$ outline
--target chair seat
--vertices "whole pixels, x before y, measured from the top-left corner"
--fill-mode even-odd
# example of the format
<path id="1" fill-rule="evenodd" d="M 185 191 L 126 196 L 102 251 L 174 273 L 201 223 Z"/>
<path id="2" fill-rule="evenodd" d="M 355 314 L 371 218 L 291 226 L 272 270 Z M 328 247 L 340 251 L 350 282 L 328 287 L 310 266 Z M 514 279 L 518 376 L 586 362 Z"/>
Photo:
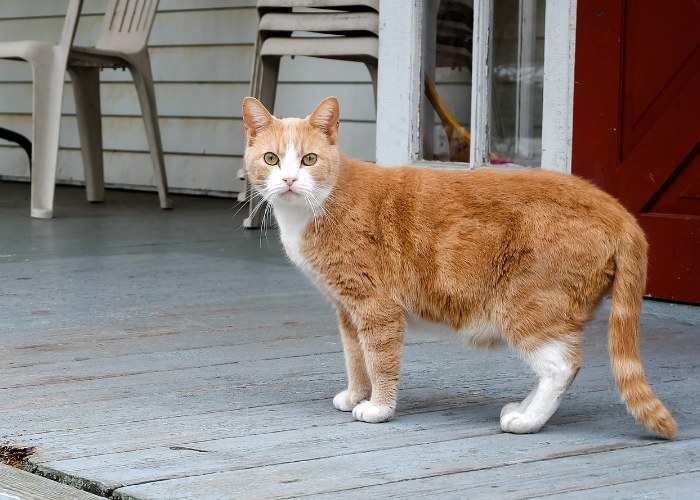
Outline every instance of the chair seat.
<path id="1" fill-rule="evenodd" d="M 128 66 L 129 55 L 121 52 L 103 49 L 97 49 L 93 47 L 72 46 L 68 57 L 70 66 L 103 67 L 123 67 Z"/>
<path id="2" fill-rule="evenodd" d="M 345 60 L 364 61 L 371 59 L 377 60 L 378 55 L 378 38 L 374 37 L 286 37 L 277 38 L 273 37 L 264 40 L 260 52 L 260 56 L 302 56 L 336 58 Z"/>
<path id="3" fill-rule="evenodd" d="M 379 26 L 378 14 L 373 12 L 335 13 L 316 12 L 310 13 L 268 13 L 263 15 L 257 29 L 262 32 L 269 31 L 287 32 L 302 31 L 344 35 L 370 33 L 378 36 Z"/>
<path id="4" fill-rule="evenodd" d="M 379 11 L 379 0 L 361 0 L 357 1 L 339 0 L 258 0 L 257 7 L 260 12 L 272 9 L 286 9 L 298 7 L 303 8 L 310 8 L 329 9 L 349 11 L 363 11 L 370 10 Z"/>

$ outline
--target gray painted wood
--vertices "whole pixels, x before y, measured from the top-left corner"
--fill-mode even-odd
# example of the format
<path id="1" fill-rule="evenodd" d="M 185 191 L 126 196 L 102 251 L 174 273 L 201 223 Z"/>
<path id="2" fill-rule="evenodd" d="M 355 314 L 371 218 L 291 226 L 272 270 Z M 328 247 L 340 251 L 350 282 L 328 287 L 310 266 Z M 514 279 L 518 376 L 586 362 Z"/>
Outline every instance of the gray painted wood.
<path id="1" fill-rule="evenodd" d="M 108 192 L 107 204 L 86 204 L 81 188 L 58 188 L 56 200 L 58 218 L 46 222 L 26 218 L 27 185 L 0 182 L 0 425 L 0 443 L 36 447 L 28 467 L 36 473 L 119 499 L 206 498 L 278 498 L 313 495 L 324 498 L 390 497 L 517 498 L 553 495 L 590 498 L 689 497 L 700 488 L 699 444 L 700 310 L 694 307 L 646 302 L 640 340 L 646 371 L 655 391 L 679 421 L 679 439 L 659 442 L 627 414 L 614 387 L 606 351 L 606 306 L 585 332 L 584 367 L 557 412 L 541 433 L 529 436 L 505 435 L 499 430 L 498 415 L 503 404 L 525 396 L 535 380 L 509 350 L 477 351 L 462 347 L 457 339 L 434 333 L 410 334 L 405 345 L 397 417 L 387 424 L 363 424 L 332 408 L 331 397 L 345 385 L 342 351 L 331 307 L 284 258 L 275 232 L 242 231 L 239 207 L 229 200 L 176 196 L 176 210 L 161 212 L 150 193 Z"/>
<path id="2" fill-rule="evenodd" d="M 101 497 L 65 485 L 57 484 L 53 481 L 0 463 L 0 500 L 95 500 Z"/>

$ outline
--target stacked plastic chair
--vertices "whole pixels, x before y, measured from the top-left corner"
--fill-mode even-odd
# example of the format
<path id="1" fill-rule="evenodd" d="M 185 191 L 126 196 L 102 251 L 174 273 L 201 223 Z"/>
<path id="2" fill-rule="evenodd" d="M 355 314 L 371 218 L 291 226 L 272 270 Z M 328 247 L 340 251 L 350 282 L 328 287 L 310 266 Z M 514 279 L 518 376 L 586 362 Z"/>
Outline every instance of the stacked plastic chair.
<path id="1" fill-rule="evenodd" d="M 273 111 L 277 87 L 280 59 L 285 56 L 305 56 L 364 63 L 369 70 L 376 99 L 379 34 L 379 0 L 344 1 L 340 0 L 259 0 L 257 4 L 259 19 L 250 94 L 260 100 L 269 110 Z M 246 180 L 245 193 L 241 193 L 241 201 L 249 202 L 249 215 L 243 223 L 246 228 L 260 227 L 262 209 L 254 210 L 259 202 Z"/>

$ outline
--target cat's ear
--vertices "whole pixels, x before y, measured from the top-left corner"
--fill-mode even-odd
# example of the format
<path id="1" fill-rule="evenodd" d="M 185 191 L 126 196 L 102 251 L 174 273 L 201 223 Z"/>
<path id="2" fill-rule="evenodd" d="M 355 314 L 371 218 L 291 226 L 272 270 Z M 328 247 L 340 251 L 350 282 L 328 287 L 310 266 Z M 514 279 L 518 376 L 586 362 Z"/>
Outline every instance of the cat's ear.
<path id="1" fill-rule="evenodd" d="M 258 133 L 267 127 L 272 121 L 273 117 L 260 101 L 252 97 L 246 97 L 243 102 L 243 118 L 246 135 L 249 143 L 250 144 Z"/>
<path id="2" fill-rule="evenodd" d="M 328 97 L 322 101 L 308 118 L 308 121 L 314 126 L 322 130 L 326 135 L 331 144 L 335 144 L 337 140 L 337 136 L 339 127 L 339 104 L 336 97 Z"/>

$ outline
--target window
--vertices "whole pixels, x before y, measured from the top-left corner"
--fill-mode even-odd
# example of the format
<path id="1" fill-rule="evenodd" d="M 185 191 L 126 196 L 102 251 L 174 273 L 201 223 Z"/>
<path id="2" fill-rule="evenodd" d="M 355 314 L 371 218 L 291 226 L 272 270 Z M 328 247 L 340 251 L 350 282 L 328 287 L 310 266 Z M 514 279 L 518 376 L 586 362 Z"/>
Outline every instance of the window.
<path id="1" fill-rule="evenodd" d="M 377 160 L 379 164 L 413 163 L 462 168 L 472 168 L 487 165 L 517 165 L 570 171 L 570 157 L 575 11 L 575 0 L 548 1 L 541 0 L 380 0 L 380 42 L 379 92 L 377 126 Z"/>

